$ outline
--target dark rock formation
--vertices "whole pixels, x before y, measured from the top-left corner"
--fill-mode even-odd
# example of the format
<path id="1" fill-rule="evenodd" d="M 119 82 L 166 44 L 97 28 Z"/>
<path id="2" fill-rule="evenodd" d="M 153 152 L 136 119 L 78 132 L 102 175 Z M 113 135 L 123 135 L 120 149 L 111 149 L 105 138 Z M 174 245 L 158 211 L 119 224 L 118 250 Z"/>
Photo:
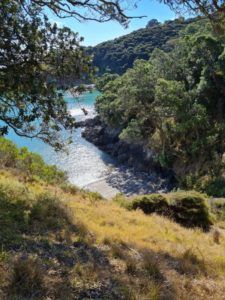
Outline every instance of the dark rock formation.
<path id="1" fill-rule="evenodd" d="M 172 173 L 167 170 L 162 169 L 159 164 L 154 161 L 153 153 L 142 145 L 134 144 L 130 144 L 126 142 L 119 139 L 120 129 L 114 129 L 108 128 L 100 119 L 97 115 L 94 119 L 88 119 L 82 122 L 77 123 L 80 127 L 84 127 L 84 131 L 82 132 L 82 136 L 87 140 L 95 145 L 100 149 L 107 153 L 116 158 L 119 163 L 123 163 L 136 169 L 139 171 L 147 172 L 154 171 L 158 172 L 166 176 L 172 177 Z"/>

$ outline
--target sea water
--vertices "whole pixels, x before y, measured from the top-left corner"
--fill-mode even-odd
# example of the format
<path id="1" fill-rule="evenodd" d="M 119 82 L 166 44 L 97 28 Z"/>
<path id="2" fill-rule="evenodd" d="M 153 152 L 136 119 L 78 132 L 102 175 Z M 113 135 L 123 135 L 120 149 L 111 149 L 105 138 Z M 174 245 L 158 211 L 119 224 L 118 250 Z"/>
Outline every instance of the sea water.
<path id="1" fill-rule="evenodd" d="M 62 170 L 67 172 L 68 178 L 70 182 L 80 187 L 85 186 L 104 177 L 108 171 L 113 160 L 110 156 L 100 150 L 95 146 L 87 141 L 81 136 L 81 132 L 83 129 L 79 128 L 74 131 L 72 138 L 72 143 L 68 146 L 67 153 L 63 152 L 56 152 L 49 146 L 38 139 L 31 139 L 17 136 L 11 129 L 7 138 L 11 139 L 18 147 L 27 147 L 30 151 L 38 153 L 42 156 L 46 163 L 55 165 Z M 70 94 L 66 94 L 65 97 L 70 112 L 75 118 L 78 121 L 93 117 L 95 115 L 94 106 L 96 96 L 99 94 L 96 90 L 90 93 L 86 93 L 82 96 L 78 98 L 73 98 Z M 85 116 L 81 108 L 83 107 L 88 111 L 88 115 Z"/>

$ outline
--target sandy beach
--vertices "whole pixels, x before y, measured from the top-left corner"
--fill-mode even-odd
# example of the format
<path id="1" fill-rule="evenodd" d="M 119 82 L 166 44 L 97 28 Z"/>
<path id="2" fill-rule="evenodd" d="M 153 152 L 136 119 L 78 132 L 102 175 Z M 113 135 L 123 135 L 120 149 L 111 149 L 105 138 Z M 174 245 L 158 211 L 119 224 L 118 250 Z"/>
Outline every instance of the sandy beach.
<path id="1" fill-rule="evenodd" d="M 130 168 L 124 165 L 119 166 L 115 166 L 106 173 L 104 178 L 101 178 L 87 185 L 83 186 L 83 188 L 88 190 L 100 193 L 104 197 L 109 199 L 113 197 L 118 193 L 122 193 L 128 196 L 140 194 L 145 194 L 157 192 L 164 192 L 168 191 L 169 187 L 168 179 L 164 179 L 154 172 L 150 174 L 144 172 L 140 172 L 132 168 Z"/>

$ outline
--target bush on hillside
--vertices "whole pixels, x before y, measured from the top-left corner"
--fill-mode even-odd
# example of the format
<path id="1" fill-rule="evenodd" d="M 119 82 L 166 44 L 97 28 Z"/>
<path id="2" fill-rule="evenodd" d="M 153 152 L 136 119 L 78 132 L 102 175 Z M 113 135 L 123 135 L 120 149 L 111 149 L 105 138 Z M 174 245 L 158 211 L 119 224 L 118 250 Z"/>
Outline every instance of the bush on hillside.
<path id="1" fill-rule="evenodd" d="M 175 221 L 185 226 L 190 227 L 200 227 L 204 229 L 204 230 L 208 230 L 211 224 L 213 224 L 209 206 L 207 200 L 207 199 L 204 195 L 194 191 L 189 191 L 187 192 L 178 192 L 169 194 L 170 202 L 170 207 L 173 213 L 173 217 Z"/>
<path id="2" fill-rule="evenodd" d="M 68 193 L 72 195 L 76 195 L 79 191 L 80 193 L 80 189 L 76 186 L 68 182 L 64 182 L 64 183 L 60 185 L 60 188 L 66 193 Z"/>
<path id="3" fill-rule="evenodd" d="M 15 144 L 9 140 L 8 140 L 0 136 L 0 164 L 2 168 L 6 167 L 7 168 L 14 168 L 22 172 L 22 174 L 31 179 L 36 178 L 51 184 L 62 183 L 66 181 L 66 174 L 63 172 L 58 170 L 55 166 L 47 165 L 41 157 L 40 155 L 31 152 L 25 147 L 21 148 L 17 148 Z"/>
<path id="4" fill-rule="evenodd" d="M 192 191 L 187 192 L 177 192 L 166 194 L 154 194 L 146 195 L 135 197 L 132 201 L 128 202 L 127 207 L 129 209 L 140 209 L 146 214 L 156 213 L 162 215 L 169 217 L 173 219 L 184 226 L 189 227 L 200 227 L 205 230 L 209 229 L 210 225 L 212 225 L 212 217 L 207 201 L 206 197 L 202 194 Z"/>
<path id="5" fill-rule="evenodd" d="M 119 193 L 111 200 L 116 203 L 121 207 L 129 209 L 129 208 L 132 209 L 128 206 L 130 206 L 130 202 L 128 201 L 126 196 L 124 194 L 120 193 Z"/>
<path id="6" fill-rule="evenodd" d="M 139 196 L 137 197 L 132 200 L 129 206 L 130 209 L 141 209 L 144 213 L 149 214 L 154 213 L 154 212 L 159 214 L 168 215 L 170 210 L 169 203 L 167 199 L 164 195 L 160 194 L 149 194 L 151 195 L 147 195 Z"/>
<path id="7" fill-rule="evenodd" d="M 225 197 L 225 179 L 221 177 L 217 177 L 219 178 L 215 178 L 215 179 L 208 182 L 207 182 L 203 188 L 204 188 L 204 190 L 208 195 L 216 197 Z"/>

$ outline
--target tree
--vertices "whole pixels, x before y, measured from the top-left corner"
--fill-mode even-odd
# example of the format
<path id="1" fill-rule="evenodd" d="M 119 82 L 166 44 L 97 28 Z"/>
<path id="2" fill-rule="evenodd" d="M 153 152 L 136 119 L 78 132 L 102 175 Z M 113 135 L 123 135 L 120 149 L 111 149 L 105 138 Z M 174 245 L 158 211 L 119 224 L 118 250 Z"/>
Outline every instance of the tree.
<path id="1" fill-rule="evenodd" d="M 50 1 L 42 0 L 1 0 L 0 5 L 0 119 L 1 123 L 0 128 L 1 135 L 6 134 L 11 127 L 18 135 L 33 138 L 38 138 L 58 149 L 63 146 L 63 142 L 60 138 L 59 132 L 63 129 L 73 130 L 75 126 L 75 119 L 68 113 L 66 104 L 63 98 L 63 91 L 88 78 L 92 74 L 91 59 L 85 55 L 84 51 L 80 44 L 82 39 L 68 28 L 58 28 L 56 24 L 51 24 L 46 15 L 47 8 L 51 10 L 58 16 L 63 17 L 72 16 L 80 20 L 93 20 L 104 22 L 113 18 L 126 26 L 129 20 L 118 1 L 93 1 L 87 0 L 83 1 L 63 0 Z"/>
<path id="2" fill-rule="evenodd" d="M 215 36 L 210 32 L 202 31 L 207 28 L 205 20 L 200 20 L 201 26 L 197 24 L 191 24 L 191 29 L 184 32 L 192 34 L 185 34 L 177 41 L 176 46 L 171 52 L 166 53 L 158 49 L 154 49 L 149 61 L 136 60 L 133 68 L 128 70 L 124 75 L 107 81 L 101 80 L 101 89 L 103 93 L 98 98 L 96 104 L 101 118 L 108 126 L 113 127 L 120 131 L 119 138 L 132 143 L 138 143 L 149 149 L 160 165 L 172 169 L 179 181 L 187 182 L 190 177 L 196 179 L 205 176 L 212 178 L 218 178 L 224 174 L 225 130 L 225 40 L 223 36 Z"/>

